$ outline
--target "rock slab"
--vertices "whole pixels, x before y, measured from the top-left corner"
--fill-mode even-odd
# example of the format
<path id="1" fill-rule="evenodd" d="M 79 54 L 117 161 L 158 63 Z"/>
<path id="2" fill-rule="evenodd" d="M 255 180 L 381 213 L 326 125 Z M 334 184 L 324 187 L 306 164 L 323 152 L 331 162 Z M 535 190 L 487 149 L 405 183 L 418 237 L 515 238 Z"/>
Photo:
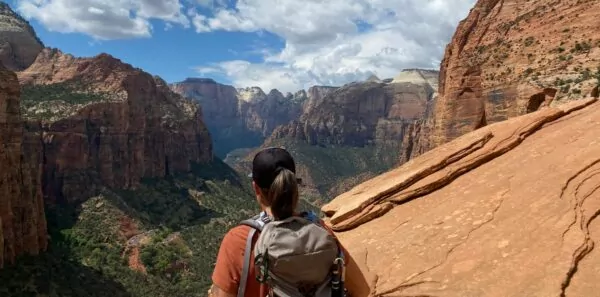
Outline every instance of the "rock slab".
<path id="1" fill-rule="evenodd" d="M 355 218 L 351 228 L 338 228 L 338 235 L 352 257 L 347 277 L 351 291 L 357 296 L 595 296 L 600 289 L 598 265 L 600 254 L 594 247 L 600 240 L 599 226 L 600 203 L 600 109 L 595 99 L 585 99 L 555 108 L 549 108 L 486 127 L 458 138 L 419 157 L 390 172 L 363 183 L 323 208 L 329 216 L 329 223 L 335 227 Z M 427 175 L 407 182 L 415 173 L 427 171 L 428 164 L 432 169 Z M 489 134 L 493 135 L 482 145 L 472 146 Z M 440 167 L 440 160 L 450 160 L 449 156 L 457 156 Z"/>

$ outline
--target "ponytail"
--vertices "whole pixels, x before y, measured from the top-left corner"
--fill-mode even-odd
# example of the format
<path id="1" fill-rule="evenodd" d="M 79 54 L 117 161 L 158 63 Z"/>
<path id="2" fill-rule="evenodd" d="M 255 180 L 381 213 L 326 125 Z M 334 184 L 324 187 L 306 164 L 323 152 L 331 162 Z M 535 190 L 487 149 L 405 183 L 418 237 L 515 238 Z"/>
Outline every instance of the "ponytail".
<path id="1" fill-rule="evenodd" d="M 293 215 L 298 203 L 298 183 L 295 174 L 291 171 L 282 167 L 280 171 L 269 188 L 267 197 L 273 216 L 276 220 L 282 220 L 290 217 Z"/>

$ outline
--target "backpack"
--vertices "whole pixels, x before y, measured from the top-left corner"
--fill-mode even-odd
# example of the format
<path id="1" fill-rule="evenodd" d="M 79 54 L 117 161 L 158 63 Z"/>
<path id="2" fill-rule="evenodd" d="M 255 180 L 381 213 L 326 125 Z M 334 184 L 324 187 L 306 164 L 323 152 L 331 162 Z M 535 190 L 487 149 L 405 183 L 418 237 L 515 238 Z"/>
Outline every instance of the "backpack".
<path id="1" fill-rule="evenodd" d="M 256 231 L 260 232 L 254 248 L 255 257 L 254 261 L 257 272 L 257 281 L 268 284 L 270 290 L 269 296 L 286 297 L 345 297 L 344 278 L 344 255 L 337 241 L 324 227 L 320 225 L 318 217 L 312 212 L 304 212 L 301 217 L 294 216 L 284 220 L 272 221 L 263 211 L 261 214 L 240 223 L 251 227 L 245 247 L 243 267 L 237 297 L 244 297 L 247 282 L 250 257 L 252 249 L 252 241 Z"/>

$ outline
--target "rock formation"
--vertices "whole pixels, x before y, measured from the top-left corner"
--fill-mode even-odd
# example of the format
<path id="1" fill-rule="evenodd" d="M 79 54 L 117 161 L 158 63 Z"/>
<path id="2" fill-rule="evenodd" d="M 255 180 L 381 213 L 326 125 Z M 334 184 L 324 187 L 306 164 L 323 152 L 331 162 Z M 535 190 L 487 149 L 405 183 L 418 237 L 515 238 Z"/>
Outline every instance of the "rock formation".
<path id="1" fill-rule="evenodd" d="M 428 103 L 433 96 L 434 88 L 437 84 L 435 78 L 431 77 L 431 82 L 416 74 L 419 79 L 408 79 L 395 83 L 384 83 L 372 80 L 348 84 L 330 93 L 321 100 L 313 102 L 296 121 L 276 129 L 271 137 L 272 139 L 285 138 L 294 138 L 305 142 L 311 145 L 343 145 L 361 147 L 369 145 L 393 145 L 397 147 L 402 141 L 410 124 L 423 117 Z"/>
<path id="2" fill-rule="evenodd" d="M 597 93 L 597 87 L 600 82 L 600 24 L 600 12 L 597 8 L 599 1 L 527 1 L 505 0 L 479 0 L 466 19 L 462 21 L 446 50 L 441 66 L 439 94 L 432 116 L 427 122 L 429 126 L 422 135 L 422 152 L 480 127 L 534 111 L 545 106 L 551 106 Z"/>
<path id="3" fill-rule="evenodd" d="M 600 290 L 598 263 L 600 254 L 594 246 L 600 239 L 600 220 L 600 147 L 597 142 L 600 131 L 600 109 L 595 99 L 591 98 L 544 109 L 484 127 L 440 146 L 391 171 L 363 183 L 339 196 L 323 208 L 329 222 L 352 257 L 347 274 L 347 282 L 353 296 L 593 296 Z"/>
<path id="4" fill-rule="evenodd" d="M 0 1 L 0 60 L 6 68 L 16 71 L 24 69 L 31 65 L 44 46 L 37 36 L 30 24 L 11 9 L 8 4 Z"/>
<path id="5" fill-rule="evenodd" d="M 41 187 L 41 135 L 32 133 L 25 133 L 19 110 L 19 101 L 20 89 L 16 74 L 0 65 L 0 268 L 6 263 L 13 263 L 16 256 L 23 254 L 36 254 L 40 251 L 45 250 L 47 245 L 46 228 Z"/>
<path id="6" fill-rule="evenodd" d="M 77 58 L 54 49 L 44 49 L 31 67 L 18 74 L 20 82 L 23 86 L 22 109 L 29 122 L 29 130 L 43 133 L 44 173 L 44 192 L 49 198 L 67 200 L 85 199 L 93 184 L 101 184 L 105 186 L 124 189 L 135 188 L 142 178 L 163 177 L 178 172 L 190 171 L 192 164 L 207 161 L 212 158 L 212 146 L 210 136 L 202 121 L 202 112 L 198 105 L 172 92 L 165 82 L 106 54 L 102 54 L 92 58 Z"/>
<path id="7" fill-rule="evenodd" d="M 221 157 L 225 157 L 229 153 L 235 149 L 256 147 L 261 145 L 265 138 L 269 136 L 277 126 L 285 124 L 299 117 L 302 112 L 304 104 L 309 106 L 322 98 L 324 93 L 331 89 L 327 87 L 312 87 L 309 92 L 301 91 L 294 94 L 283 94 L 277 90 L 271 90 L 267 95 L 259 87 L 252 87 L 236 89 L 232 86 L 220 84 L 211 79 L 197 78 L 189 78 L 181 82 L 170 85 L 172 90 L 179 94 L 193 99 L 199 102 L 203 108 L 204 118 L 213 138 L 215 145 L 215 153 Z"/>
<path id="8" fill-rule="evenodd" d="M 418 119 L 422 118 L 430 103 L 437 83 L 434 76 L 430 75 L 425 79 L 423 75 L 430 72 L 419 70 L 407 70 L 404 75 L 412 77 L 401 82 L 387 82 L 373 79 L 348 84 L 339 88 L 312 88 L 308 91 L 309 97 L 303 105 L 303 112 L 296 120 L 276 128 L 270 137 L 261 146 L 285 146 L 296 158 L 298 173 L 304 182 L 303 195 L 320 200 L 330 198 L 365 180 L 393 167 L 411 156 L 413 140 Z M 251 161 L 256 151 L 245 151 L 247 158 L 235 158 L 234 165 L 240 172 L 248 172 L 251 167 Z"/>

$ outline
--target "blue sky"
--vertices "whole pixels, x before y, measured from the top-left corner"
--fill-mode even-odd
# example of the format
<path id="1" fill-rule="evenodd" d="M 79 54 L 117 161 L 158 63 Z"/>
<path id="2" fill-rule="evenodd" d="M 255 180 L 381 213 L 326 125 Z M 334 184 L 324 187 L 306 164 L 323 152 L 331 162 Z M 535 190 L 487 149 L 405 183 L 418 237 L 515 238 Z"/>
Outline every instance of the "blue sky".
<path id="1" fill-rule="evenodd" d="M 474 0 L 228 0 L 10 0 L 9 5 L 30 22 L 45 45 L 78 56 L 92 56 L 105 52 L 144 70 L 162 77 L 170 83 L 190 77 L 208 77 L 237 87 L 258 86 L 267 91 L 274 87 L 284 91 L 294 91 L 314 85 L 338 85 L 366 78 L 374 73 L 382 78 L 392 77 L 406 67 L 438 68 L 443 51 L 459 20 L 465 17 Z"/>

